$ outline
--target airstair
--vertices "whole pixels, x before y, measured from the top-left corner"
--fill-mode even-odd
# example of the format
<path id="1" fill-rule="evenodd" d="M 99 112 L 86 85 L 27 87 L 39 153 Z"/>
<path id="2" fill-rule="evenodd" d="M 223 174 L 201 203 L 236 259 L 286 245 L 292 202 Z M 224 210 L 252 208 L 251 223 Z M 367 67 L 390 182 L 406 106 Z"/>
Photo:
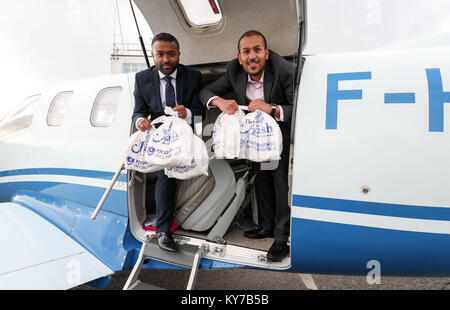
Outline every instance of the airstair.
<path id="1" fill-rule="evenodd" d="M 186 244 L 178 245 L 178 252 L 171 252 L 160 249 L 157 243 L 156 235 L 151 235 L 142 244 L 139 256 L 133 269 L 122 290 L 160 290 L 163 289 L 143 282 L 138 279 L 144 262 L 149 259 L 153 259 L 159 261 L 168 263 L 186 268 L 191 270 L 190 275 L 186 289 L 191 290 L 194 288 L 198 269 L 201 258 L 207 250 L 205 245 L 198 246 Z"/>

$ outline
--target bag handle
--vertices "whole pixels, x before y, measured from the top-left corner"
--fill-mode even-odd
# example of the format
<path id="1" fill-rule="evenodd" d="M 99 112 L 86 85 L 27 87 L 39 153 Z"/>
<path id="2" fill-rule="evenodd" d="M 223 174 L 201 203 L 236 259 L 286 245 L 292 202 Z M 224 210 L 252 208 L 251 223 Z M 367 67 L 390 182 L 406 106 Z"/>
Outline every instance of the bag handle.
<path id="1" fill-rule="evenodd" d="M 238 108 L 241 110 L 248 111 L 248 106 L 238 105 Z"/>
<path id="2" fill-rule="evenodd" d="M 169 107 L 166 106 L 164 110 L 165 115 L 168 116 L 178 117 L 178 112 L 173 111 L 173 109 Z"/>
<path id="3" fill-rule="evenodd" d="M 152 126 L 155 125 L 160 124 L 158 123 L 163 123 L 170 119 L 172 117 L 170 116 L 162 115 L 155 119 L 151 122 Z"/>
<path id="4" fill-rule="evenodd" d="M 152 121 L 152 125 L 156 125 L 160 123 L 163 123 L 173 118 L 178 118 L 178 112 L 174 112 L 171 107 L 165 107 L 164 111 L 164 115 L 161 116 L 157 118 Z"/>

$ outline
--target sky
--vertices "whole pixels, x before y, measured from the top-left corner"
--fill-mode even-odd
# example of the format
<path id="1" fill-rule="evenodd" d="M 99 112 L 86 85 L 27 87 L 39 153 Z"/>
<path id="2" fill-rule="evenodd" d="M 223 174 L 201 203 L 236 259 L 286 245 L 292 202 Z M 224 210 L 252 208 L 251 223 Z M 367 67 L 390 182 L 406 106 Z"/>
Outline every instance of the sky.
<path id="1" fill-rule="evenodd" d="M 0 118 L 19 102 L 43 88 L 62 81 L 100 76 L 111 74 L 110 58 L 113 42 L 138 43 L 138 37 L 128 0 L 32 0 L 10 1 L 2 0 L 0 16 L 0 67 L 2 68 L 0 78 Z M 308 44 L 305 54 L 331 53 L 368 50 L 413 39 L 450 32 L 450 0 L 308 0 Z M 138 9 L 136 9 L 141 32 L 145 42 L 150 43 L 152 33 Z"/>
<path id="2" fill-rule="evenodd" d="M 425 38 L 445 33 L 450 33 L 450 0 L 308 0 L 308 48 L 310 53 L 333 52 L 360 51 L 387 46 L 415 39 Z"/>
<path id="3" fill-rule="evenodd" d="M 43 88 L 62 81 L 94 77 L 111 74 L 110 56 L 112 52 L 114 39 L 117 43 L 123 42 L 138 42 L 138 35 L 128 0 L 25 0 L 3 2 L 0 14 L 0 65 L 1 69 L 0 82 L 1 97 L 0 102 L 0 117 L 7 113 L 14 105 Z M 136 13 L 144 41 L 148 44 L 152 36 L 150 29 L 138 9 Z M 116 7 L 116 2 L 119 9 L 120 25 Z"/>

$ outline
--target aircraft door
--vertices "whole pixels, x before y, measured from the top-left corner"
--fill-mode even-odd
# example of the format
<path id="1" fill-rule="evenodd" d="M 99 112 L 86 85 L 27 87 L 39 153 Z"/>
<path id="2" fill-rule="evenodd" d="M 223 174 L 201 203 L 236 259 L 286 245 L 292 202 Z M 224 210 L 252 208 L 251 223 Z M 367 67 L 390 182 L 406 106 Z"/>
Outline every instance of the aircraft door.
<path id="1" fill-rule="evenodd" d="M 450 119 L 444 104 L 450 101 L 450 67 L 448 63 L 449 48 L 434 48 L 324 55 L 306 57 L 303 69 L 297 104 L 292 176 L 292 216 L 291 243 L 293 267 L 312 273 L 336 273 L 367 274 L 370 261 L 380 262 L 384 274 L 432 274 L 443 270 L 450 271 L 450 252 L 444 250 L 450 239 L 448 220 L 450 197 L 448 185 L 450 147 L 447 142 Z M 447 263 L 436 265 L 421 262 L 437 260 Z"/>

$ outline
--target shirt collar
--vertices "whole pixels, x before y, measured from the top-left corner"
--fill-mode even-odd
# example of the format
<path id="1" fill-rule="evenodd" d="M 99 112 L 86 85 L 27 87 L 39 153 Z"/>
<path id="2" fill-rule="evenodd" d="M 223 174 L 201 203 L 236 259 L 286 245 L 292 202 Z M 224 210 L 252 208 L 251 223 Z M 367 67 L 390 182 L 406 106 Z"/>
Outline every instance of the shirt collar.
<path id="1" fill-rule="evenodd" d="M 264 73 L 265 73 L 264 71 L 261 77 L 259 82 L 256 82 L 251 79 L 250 75 L 248 75 L 248 83 L 254 84 L 255 86 L 259 86 L 263 84 L 264 80 Z"/>
<path id="2" fill-rule="evenodd" d="M 176 80 L 177 72 L 177 68 L 173 73 L 169 75 L 171 77 Z M 164 74 L 158 70 L 158 72 L 160 79 L 163 79 L 166 75 Z"/>

